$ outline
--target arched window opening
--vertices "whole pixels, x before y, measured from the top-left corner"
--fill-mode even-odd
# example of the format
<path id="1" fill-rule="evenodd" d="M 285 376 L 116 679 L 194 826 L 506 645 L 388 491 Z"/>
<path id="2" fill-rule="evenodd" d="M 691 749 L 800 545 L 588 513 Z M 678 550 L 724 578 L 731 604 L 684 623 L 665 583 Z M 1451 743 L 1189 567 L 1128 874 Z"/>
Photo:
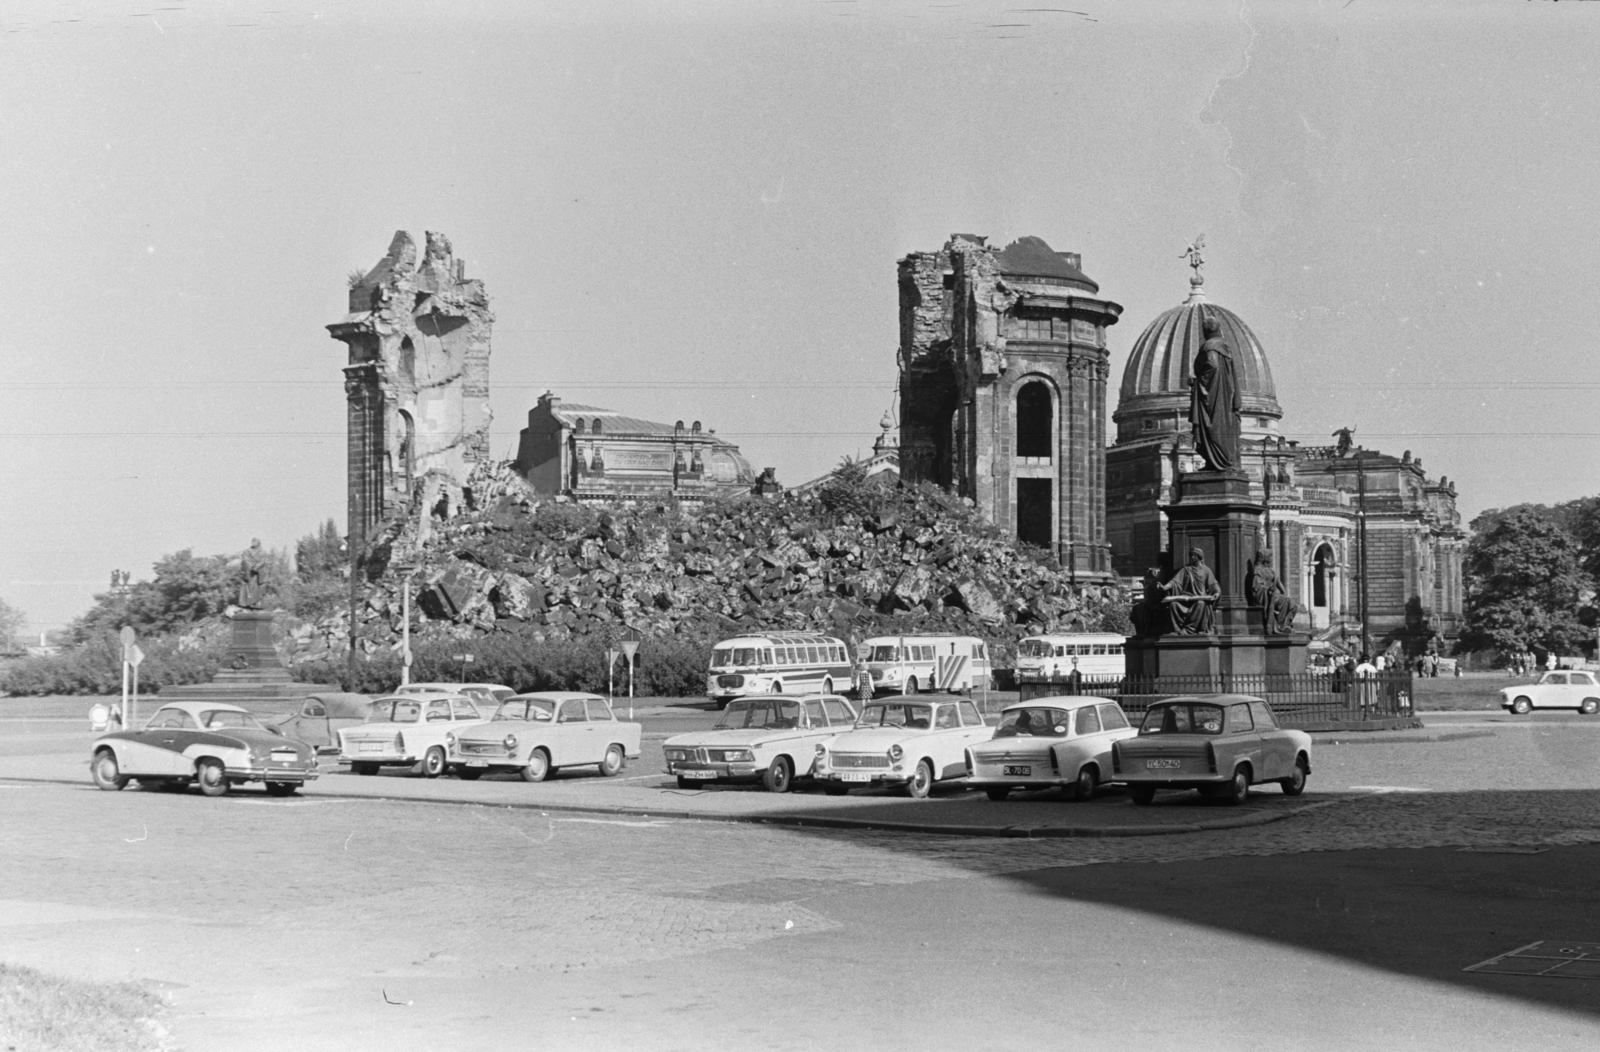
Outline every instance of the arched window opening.
<path id="1" fill-rule="evenodd" d="M 399 350 L 399 359 L 398 366 L 401 385 L 408 388 L 416 386 L 415 375 L 415 366 L 416 354 L 414 344 L 409 336 L 402 340 Z"/>
<path id="2" fill-rule="evenodd" d="M 1021 387 L 1016 397 L 1016 456 L 1049 459 L 1053 456 L 1053 397 L 1047 384 L 1035 381 Z"/>
<path id="3" fill-rule="evenodd" d="M 1314 558 L 1313 571 L 1313 606 L 1325 608 L 1329 605 L 1328 598 L 1332 572 L 1333 556 L 1329 546 L 1323 545 L 1318 549 Z"/>

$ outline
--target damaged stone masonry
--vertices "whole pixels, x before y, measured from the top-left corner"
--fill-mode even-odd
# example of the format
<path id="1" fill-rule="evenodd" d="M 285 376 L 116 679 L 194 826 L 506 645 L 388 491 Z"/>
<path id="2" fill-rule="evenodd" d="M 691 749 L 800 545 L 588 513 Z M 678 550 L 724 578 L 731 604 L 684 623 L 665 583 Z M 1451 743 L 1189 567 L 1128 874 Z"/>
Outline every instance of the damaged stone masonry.
<path id="1" fill-rule="evenodd" d="M 397 231 L 384 258 L 367 273 L 350 281 L 348 315 L 327 330 L 348 347 L 348 364 L 344 369 L 348 408 L 348 536 L 354 549 L 365 547 L 383 522 L 418 508 L 449 512 L 470 499 L 467 481 L 473 469 L 488 462 L 491 417 L 488 388 L 492 318 L 482 280 L 466 278 L 464 261 L 455 260 L 448 237 L 428 230 L 420 261 L 414 239 L 406 231 Z M 425 534 L 432 515 L 415 516 Z"/>

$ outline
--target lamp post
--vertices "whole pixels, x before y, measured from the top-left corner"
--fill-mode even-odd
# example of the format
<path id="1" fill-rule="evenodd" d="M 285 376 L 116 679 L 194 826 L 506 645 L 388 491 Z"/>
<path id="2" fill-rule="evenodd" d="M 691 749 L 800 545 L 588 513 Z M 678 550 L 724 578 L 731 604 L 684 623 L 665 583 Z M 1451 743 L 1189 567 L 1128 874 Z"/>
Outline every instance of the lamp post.
<path id="1" fill-rule="evenodd" d="M 410 593 L 411 579 L 417 568 L 413 565 L 399 564 L 391 564 L 391 568 L 395 570 L 400 576 L 402 592 L 402 613 L 401 674 L 400 685 L 404 686 L 410 684 L 409 675 L 412 659 L 410 644 Z"/>
<path id="2" fill-rule="evenodd" d="M 1369 590 L 1367 530 L 1365 500 L 1366 492 L 1364 468 L 1364 458 L 1358 452 L 1355 458 L 1358 475 L 1358 536 L 1360 587 L 1359 598 L 1359 613 L 1361 625 L 1362 652 L 1370 658 L 1371 650 L 1369 620 Z"/>

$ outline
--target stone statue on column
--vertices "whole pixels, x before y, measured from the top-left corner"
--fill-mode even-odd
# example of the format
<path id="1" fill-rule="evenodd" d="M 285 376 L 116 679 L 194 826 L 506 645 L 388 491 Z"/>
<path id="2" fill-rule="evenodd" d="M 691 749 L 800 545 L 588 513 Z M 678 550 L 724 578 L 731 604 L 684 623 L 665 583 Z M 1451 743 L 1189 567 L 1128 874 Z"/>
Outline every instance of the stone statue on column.
<path id="1" fill-rule="evenodd" d="M 1196 356 L 1190 381 L 1191 399 L 1190 418 L 1195 448 L 1209 471 L 1235 470 L 1240 464 L 1239 442 L 1241 426 L 1242 401 L 1237 381 L 1233 351 L 1221 334 L 1220 322 L 1207 310 L 1202 321 L 1204 340 Z"/>
<path id="2" fill-rule="evenodd" d="M 240 608 L 247 610 L 258 610 L 262 608 L 264 597 L 264 575 L 266 562 L 259 538 L 252 540 L 251 546 L 241 555 L 237 603 Z"/>

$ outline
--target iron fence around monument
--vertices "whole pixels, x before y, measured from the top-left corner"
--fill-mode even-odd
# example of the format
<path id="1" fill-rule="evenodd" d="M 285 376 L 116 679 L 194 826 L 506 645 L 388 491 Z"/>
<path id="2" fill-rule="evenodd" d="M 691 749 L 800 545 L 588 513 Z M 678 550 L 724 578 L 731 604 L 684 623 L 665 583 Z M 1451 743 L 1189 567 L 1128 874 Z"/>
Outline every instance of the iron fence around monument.
<path id="1" fill-rule="evenodd" d="M 1130 717 L 1141 715 L 1152 703 L 1176 696 L 1218 694 L 1244 694 L 1266 699 L 1280 723 L 1289 726 L 1327 722 L 1344 722 L 1411 716 L 1414 693 L 1411 673 L 1406 670 L 1385 671 L 1374 677 L 1358 679 L 1328 674 L 1235 674 L 1184 676 L 1101 678 L 1079 677 L 1032 678 L 1018 682 L 1021 701 L 1060 695 L 1093 695 L 1115 699 Z"/>

